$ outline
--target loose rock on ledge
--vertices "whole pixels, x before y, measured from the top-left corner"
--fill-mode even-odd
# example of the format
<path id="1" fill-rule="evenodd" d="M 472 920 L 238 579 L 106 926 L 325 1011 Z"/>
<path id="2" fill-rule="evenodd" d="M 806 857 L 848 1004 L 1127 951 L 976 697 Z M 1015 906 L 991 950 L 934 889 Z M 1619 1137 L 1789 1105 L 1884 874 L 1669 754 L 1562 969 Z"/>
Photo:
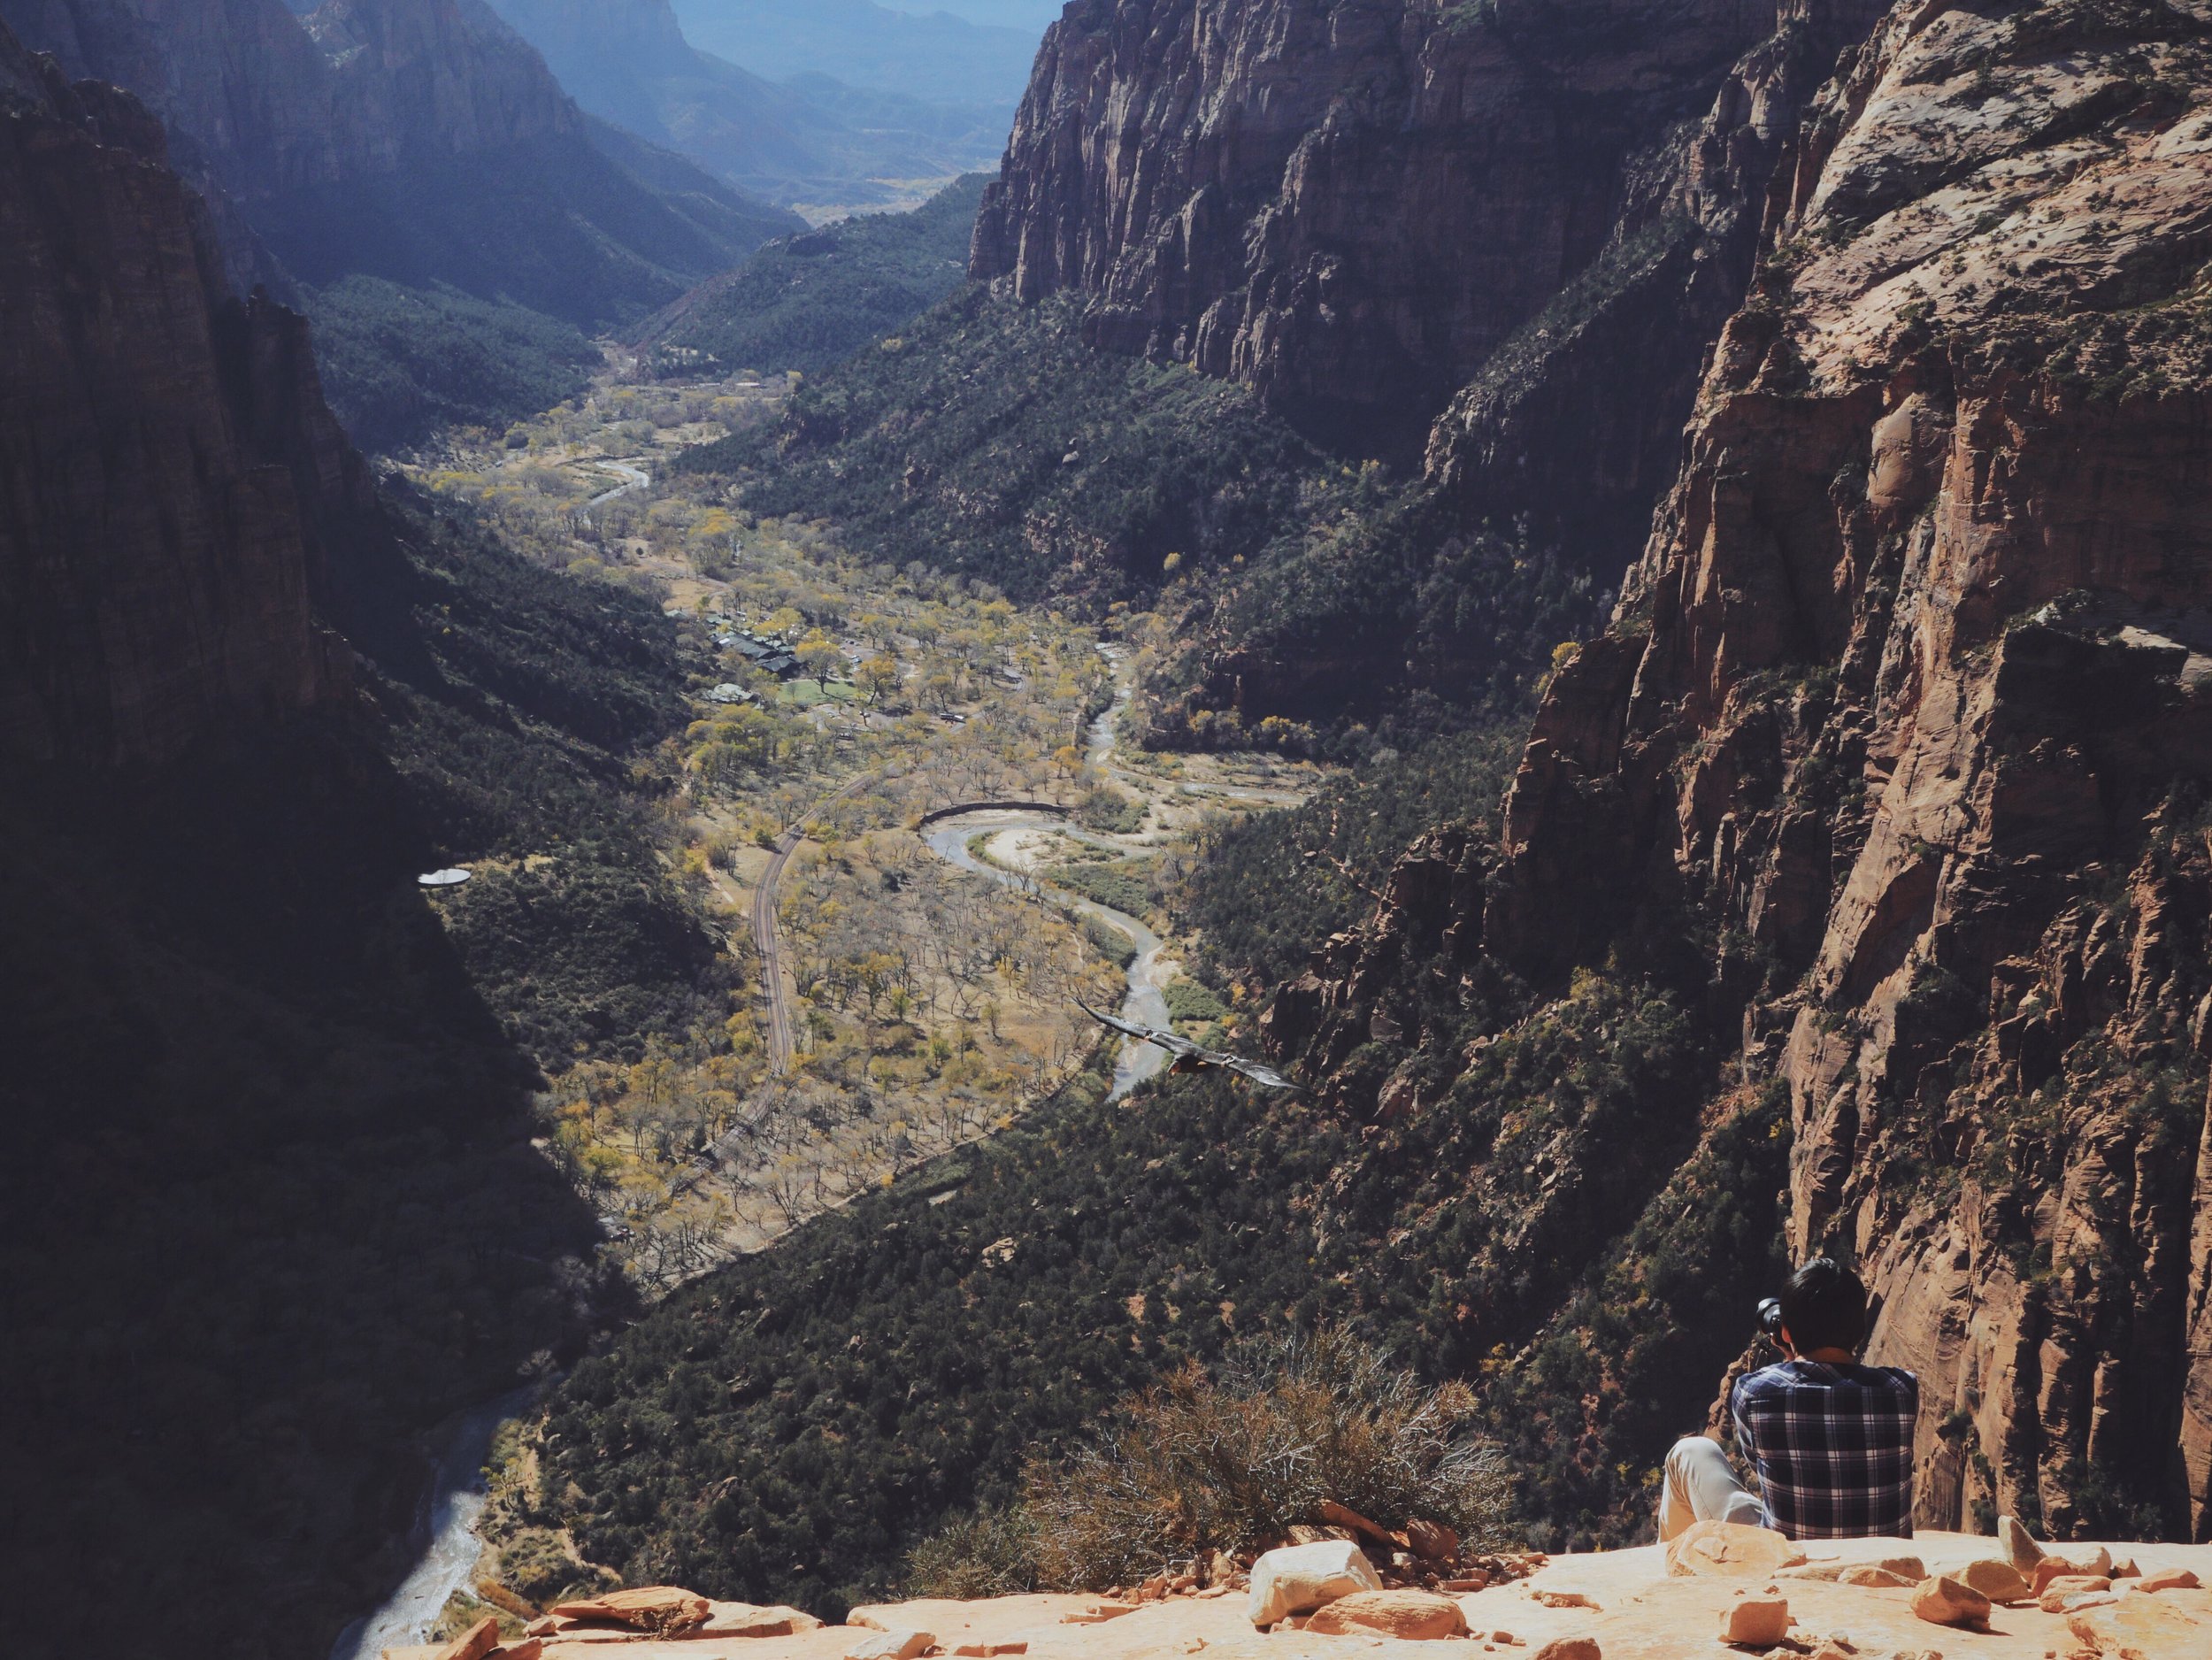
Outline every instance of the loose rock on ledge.
<path id="1" fill-rule="evenodd" d="M 1255 1626 L 1269 1626 L 1289 1616 L 1310 1610 L 1356 1592 L 1380 1592 L 1384 1587 L 1371 1562 L 1356 1544 L 1344 1541 L 1325 1540 L 1313 1543 L 1283 1548 L 1263 1554 L 1252 1567 L 1246 1613 Z"/>

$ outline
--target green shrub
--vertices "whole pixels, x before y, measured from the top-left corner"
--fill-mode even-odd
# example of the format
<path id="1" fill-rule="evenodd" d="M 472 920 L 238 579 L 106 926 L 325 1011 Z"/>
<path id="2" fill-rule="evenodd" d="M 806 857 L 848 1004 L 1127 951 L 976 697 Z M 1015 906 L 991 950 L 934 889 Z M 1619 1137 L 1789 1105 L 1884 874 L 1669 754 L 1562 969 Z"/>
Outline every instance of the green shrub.
<path id="1" fill-rule="evenodd" d="M 1086 938 L 1109 960 L 1125 971 L 1135 959 L 1139 950 L 1133 941 L 1118 928 L 1100 919 L 1087 916 L 1081 919 Z"/>
<path id="2" fill-rule="evenodd" d="M 578 1562 L 558 1533 L 549 1528 L 528 1526 L 506 1538 L 499 1547 L 499 1577 L 502 1584 L 541 1608 L 578 1594 L 589 1595 L 605 1588 L 612 1576 Z"/>
<path id="3" fill-rule="evenodd" d="M 953 1522 L 918 1543 L 910 1555 L 906 1587 L 910 1595 L 968 1600 L 1033 1592 L 1038 1586 L 1037 1538 L 1026 1511 L 1018 1506 L 987 1509 Z"/>
<path id="4" fill-rule="evenodd" d="M 1143 875 L 1144 866 L 1135 862 L 1123 861 L 1107 865 L 1070 864 L 1050 867 L 1045 873 L 1049 880 L 1100 904 L 1141 918 L 1151 909 L 1152 900 Z"/>
<path id="5" fill-rule="evenodd" d="M 1110 834 L 1126 834 L 1136 833 L 1144 824 L 1148 811 L 1145 802 L 1109 787 L 1102 787 L 1085 797 L 1076 807 L 1075 816 L 1079 822 L 1092 829 Z"/>
<path id="6" fill-rule="evenodd" d="M 1202 1024 L 1224 1019 L 1230 1012 L 1228 1006 L 1210 988 L 1202 983 L 1186 977 L 1178 977 L 1164 988 L 1164 996 L 1172 1020 L 1178 1024 Z"/>

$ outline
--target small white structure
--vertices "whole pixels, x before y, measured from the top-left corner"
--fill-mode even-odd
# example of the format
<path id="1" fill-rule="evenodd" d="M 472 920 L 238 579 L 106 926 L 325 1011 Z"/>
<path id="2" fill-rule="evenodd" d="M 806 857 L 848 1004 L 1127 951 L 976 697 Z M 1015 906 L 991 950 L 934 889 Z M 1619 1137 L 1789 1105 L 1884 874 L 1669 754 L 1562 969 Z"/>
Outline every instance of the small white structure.
<path id="1" fill-rule="evenodd" d="M 724 682 L 717 685 L 703 695 L 707 701 L 719 704 L 739 704 L 752 701 L 753 695 L 739 684 L 733 682 Z"/>
<path id="2" fill-rule="evenodd" d="M 465 869 L 457 868 L 446 868 L 421 875 L 418 880 L 420 887 L 432 889 L 456 888 L 470 880 L 472 872 Z"/>

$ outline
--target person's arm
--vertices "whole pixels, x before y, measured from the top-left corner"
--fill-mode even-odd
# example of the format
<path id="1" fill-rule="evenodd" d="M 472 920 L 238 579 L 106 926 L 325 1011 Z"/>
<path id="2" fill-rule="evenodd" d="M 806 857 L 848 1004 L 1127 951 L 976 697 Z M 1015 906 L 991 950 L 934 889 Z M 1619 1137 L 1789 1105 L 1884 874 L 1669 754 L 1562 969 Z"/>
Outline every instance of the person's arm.
<path id="1" fill-rule="evenodd" d="M 1730 1394 L 1730 1417 L 1733 1430 L 1734 1445 L 1731 1450 L 1739 1477 L 1749 1490 L 1764 1494 L 1760 1481 L 1757 1444 L 1745 1410 L 1747 1377 L 1739 1377 L 1732 1387 Z"/>

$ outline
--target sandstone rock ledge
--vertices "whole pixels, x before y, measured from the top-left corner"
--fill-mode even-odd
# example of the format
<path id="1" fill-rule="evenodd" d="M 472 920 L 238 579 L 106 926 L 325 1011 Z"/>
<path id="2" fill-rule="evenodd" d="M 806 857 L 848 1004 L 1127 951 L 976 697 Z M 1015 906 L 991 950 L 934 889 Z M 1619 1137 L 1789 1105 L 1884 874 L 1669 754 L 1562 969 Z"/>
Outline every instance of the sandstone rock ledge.
<path id="1" fill-rule="evenodd" d="M 1456 1597 L 1472 1634 L 1446 1645 L 1532 1659 L 1555 1641 L 1588 1659 L 1587 1639 L 1604 1660 L 1668 1660 L 1763 1654 L 1796 1660 L 1923 1660 L 1934 1654 L 1954 1660 L 2200 1660 L 2212 1654 L 2212 1589 L 2126 1590 L 2108 1604 L 2072 1613 L 2044 1611 L 2034 1603 L 1994 1609 L 1989 1632 L 1939 1627 L 1915 1617 L 1911 1586 L 1717 1572 L 1670 1577 L 1661 1549 L 1647 1547 L 1612 1553 L 1557 1556 L 1530 1579 Z M 1320 1660 L 1381 1647 L 1417 1658 L 1437 1646 L 1364 1631 L 1336 1635 L 1283 1626 L 1261 1633 L 1246 1618 L 1242 1595 L 1148 1602 L 1110 1620 L 1069 1623 L 1097 1605 L 1096 1597 L 1038 1595 L 966 1602 L 923 1600 L 854 1610 L 853 1624 L 756 1637 L 543 1639 L 541 1660 L 843 1660 L 859 1643 L 887 1631 L 930 1634 L 933 1654 L 1023 1656 L 1025 1660 L 1136 1660 L 1203 1654 L 1210 1660 Z M 1915 1539 L 1808 1542 L 1809 1564 L 1874 1564 L 1909 1555 L 1939 1575 L 2000 1553 L 1994 1540 L 1925 1532 Z M 1720 1641 L 1721 1618 L 1747 1591 L 1787 1600 L 1789 1639 L 1769 1648 L 1728 1647 Z M 2127 1545 L 2111 1546 L 2112 1556 L 2131 1557 L 2147 1579 L 2185 1569 L 2212 1586 L 2212 1546 Z M 417 1660 L 437 1650 L 392 1649 L 388 1660 Z M 2068 1544 L 2069 1554 L 2090 1555 L 2093 1545 Z"/>

